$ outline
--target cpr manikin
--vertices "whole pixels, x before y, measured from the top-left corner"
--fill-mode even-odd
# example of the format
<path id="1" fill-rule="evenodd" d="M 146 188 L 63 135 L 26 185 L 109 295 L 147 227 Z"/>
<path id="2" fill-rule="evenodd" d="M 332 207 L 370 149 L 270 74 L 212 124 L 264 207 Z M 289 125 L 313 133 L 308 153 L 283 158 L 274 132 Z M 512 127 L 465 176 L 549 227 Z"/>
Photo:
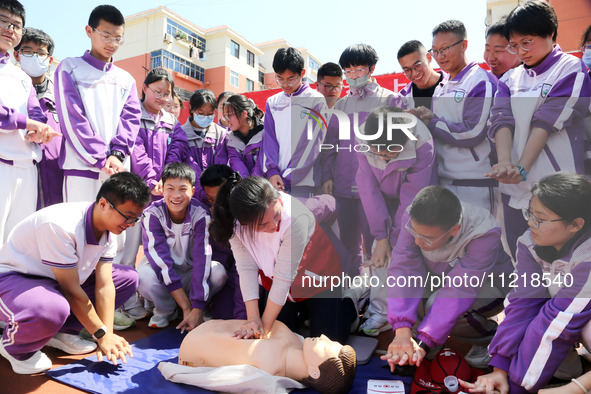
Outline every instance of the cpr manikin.
<path id="1" fill-rule="evenodd" d="M 244 324 L 244 320 L 209 320 L 187 334 L 181 345 L 179 353 L 179 364 L 194 367 L 218 367 L 246 364 L 260 369 L 274 376 L 284 376 L 303 383 L 323 393 L 347 393 L 352 384 L 356 369 L 356 356 L 353 348 L 330 340 L 324 336 L 304 339 L 291 331 L 280 321 L 275 322 L 267 338 L 263 339 L 238 339 L 232 335 Z"/>

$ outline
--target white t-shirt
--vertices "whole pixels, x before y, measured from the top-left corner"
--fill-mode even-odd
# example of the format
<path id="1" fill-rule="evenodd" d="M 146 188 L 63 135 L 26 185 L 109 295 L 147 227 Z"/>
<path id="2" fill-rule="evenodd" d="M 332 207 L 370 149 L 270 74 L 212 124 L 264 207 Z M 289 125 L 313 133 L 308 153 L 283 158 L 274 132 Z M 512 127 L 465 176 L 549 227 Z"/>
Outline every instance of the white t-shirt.
<path id="1" fill-rule="evenodd" d="M 11 231 L 5 244 L 0 250 L 0 273 L 11 272 L 16 272 L 55 279 L 52 268 L 70 269 L 77 268 L 79 274 L 80 284 L 84 283 L 94 270 L 99 261 L 112 262 L 116 252 L 114 242 L 110 242 L 110 233 L 106 232 L 97 241 L 92 226 L 92 211 L 95 203 L 82 202 L 55 204 L 38 211 L 24 219 Z"/>

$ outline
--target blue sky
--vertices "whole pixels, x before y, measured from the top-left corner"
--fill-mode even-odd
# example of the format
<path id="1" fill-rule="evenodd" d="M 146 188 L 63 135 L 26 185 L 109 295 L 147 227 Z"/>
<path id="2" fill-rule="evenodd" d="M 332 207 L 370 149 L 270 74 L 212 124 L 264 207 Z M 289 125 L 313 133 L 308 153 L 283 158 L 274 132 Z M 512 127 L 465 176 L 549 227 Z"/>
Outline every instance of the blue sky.
<path id="1" fill-rule="evenodd" d="M 447 19 L 458 19 L 465 23 L 468 33 L 468 60 L 482 61 L 486 15 L 486 0 L 435 0 L 377 1 L 323 0 L 314 2 L 257 0 L 179 0 L 175 1 L 133 0 L 100 0 L 67 1 L 63 0 L 21 0 L 27 12 L 26 26 L 39 28 L 51 35 L 56 44 L 55 55 L 60 59 L 72 56 L 80 56 L 88 47 L 90 42 L 83 31 L 90 13 L 95 6 L 107 3 L 115 5 L 126 16 L 162 5 L 205 29 L 225 24 L 251 42 L 256 43 L 284 38 L 297 47 L 306 47 L 323 62 L 331 61 L 337 62 L 342 51 L 350 44 L 365 43 L 375 47 L 380 59 L 377 65 L 376 74 L 383 74 L 401 70 L 396 60 L 396 51 L 406 41 L 417 38 L 430 49 L 432 27 Z"/>

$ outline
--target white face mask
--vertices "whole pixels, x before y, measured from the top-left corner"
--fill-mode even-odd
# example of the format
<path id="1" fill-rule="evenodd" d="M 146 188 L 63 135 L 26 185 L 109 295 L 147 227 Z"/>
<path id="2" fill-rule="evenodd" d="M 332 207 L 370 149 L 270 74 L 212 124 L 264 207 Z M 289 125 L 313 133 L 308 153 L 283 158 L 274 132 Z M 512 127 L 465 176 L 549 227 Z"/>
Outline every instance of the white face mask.
<path id="1" fill-rule="evenodd" d="M 589 69 L 591 69 L 591 49 L 587 48 L 586 48 L 583 54 L 582 59 Z"/>
<path id="2" fill-rule="evenodd" d="M 346 80 L 350 87 L 354 89 L 360 89 L 367 85 L 371 80 L 370 74 L 369 73 L 361 77 L 354 79 L 347 77 Z"/>
<path id="3" fill-rule="evenodd" d="M 40 58 L 35 54 L 30 57 L 20 56 L 20 61 L 21 67 L 25 73 L 31 77 L 40 77 L 48 71 L 49 67 L 49 57 L 43 60 L 39 59 Z"/>

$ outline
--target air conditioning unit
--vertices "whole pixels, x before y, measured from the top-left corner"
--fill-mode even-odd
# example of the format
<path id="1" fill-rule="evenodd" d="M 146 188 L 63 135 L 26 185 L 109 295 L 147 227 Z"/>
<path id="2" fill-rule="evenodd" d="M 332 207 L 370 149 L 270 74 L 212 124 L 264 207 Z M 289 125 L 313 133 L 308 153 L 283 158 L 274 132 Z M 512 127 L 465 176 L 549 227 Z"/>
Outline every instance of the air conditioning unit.
<path id="1" fill-rule="evenodd" d="M 163 42 L 170 45 L 173 41 L 173 36 L 171 34 L 167 33 L 165 33 Z"/>

